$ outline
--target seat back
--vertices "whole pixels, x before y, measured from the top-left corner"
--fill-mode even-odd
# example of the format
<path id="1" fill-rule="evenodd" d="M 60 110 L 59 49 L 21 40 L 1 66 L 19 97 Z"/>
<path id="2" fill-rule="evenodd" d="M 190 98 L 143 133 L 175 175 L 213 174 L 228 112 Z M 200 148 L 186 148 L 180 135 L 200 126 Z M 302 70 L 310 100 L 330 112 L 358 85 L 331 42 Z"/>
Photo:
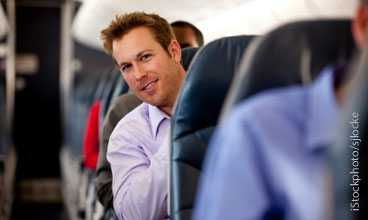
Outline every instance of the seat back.
<path id="1" fill-rule="evenodd" d="M 203 157 L 206 151 L 208 141 L 217 123 L 220 110 L 234 74 L 241 60 L 243 52 L 252 38 L 251 36 L 237 36 L 217 40 L 203 47 L 197 54 L 188 70 L 186 78 L 178 98 L 176 104 L 172 118 L 171 149 L 170 194 L 170 218 L 175 220 L 180 219 L 190 219 Z"/>
<path id="2" fill-rule="evenodd" d="M 112 73 L 113 77 L 109 85 L 104 91 L 104 93 L 102 97 L 102 110 L 100 115 L 101 121 L 103 123 L 103 119 L 107 112 L 108 108 L 111 103 L 112 99 L 118 96 L 127 92 L 128 92 L 129 88 L 129 87 L 125 81 L 124 81 L 118 68 L 114 67 L 112 70 Z"/>
<path id="3" fill-rule="evenodd" d="M 191 48 L 183 48 L 182 51 L 182 58 L 181 58 L 183 67 L 187 72 L 188 70 L 190 65 L 193 60 L 193 59 L 195 55 L 198 51 L 201 48 L 197 47 L 193 47 Z"/>
<path id="4" fill-rule="evenodd" d="M 8 139 L 7 129 L 6 118 L 6 112 L 5 89 L 5 84 L 4 86 L 1 80 L 0 81 L 0 161 L 2 158 L 2 156 L 4 156 L 7 150 L 6 150 L 8 147 L 7 139 Z M 0 173 L 1 171 L 3 169 L 0 169 Z"/>
<path id="5" fill-rule="evenodd" d="M 244 57 L 238 72 L 235 77 L 226 101 L 221 118 L 223 118 L 234 104 L 260 91 L 276 87 L 300 84 L 308 84 L 312 82 L 326 65 L 330 63 L 345 62 L 350 59 L 355 49 L 355 45 L 351 35 L 350 20 L 339 20 L 321 20 L 294 22 L 283 26 L 258 39 L 251 44 Z"/>

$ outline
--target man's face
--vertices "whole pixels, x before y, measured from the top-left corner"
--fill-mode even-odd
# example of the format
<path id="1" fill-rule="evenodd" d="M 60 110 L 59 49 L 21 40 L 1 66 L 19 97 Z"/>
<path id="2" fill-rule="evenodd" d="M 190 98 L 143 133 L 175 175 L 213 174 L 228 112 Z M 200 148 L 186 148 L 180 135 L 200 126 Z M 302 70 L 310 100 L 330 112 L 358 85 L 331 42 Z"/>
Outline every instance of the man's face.
<path id="1" fill-rule="evenodd" d="M 185 76 L 185 72 L 180 70 L 181 65 L 180 63 L 181 55 L 179 46 L 176 41 L 172 41 L 169 46 L 169 55 L 155 39 L 149 28 L 145 27 L 138 27 L 131 30 L 120 39 L 113 41 L 113 56 L 118 64 L 124 78 L 135 95 L 143 101 L 152 105 L 157 106 L 166 112 L 165 108 L 173 106 Z"/>
<path id="2" fill-rule="evenodd" d="M 182 48 L 191 47 L 197 47 L 199 46 L 196 40 L 195 34 L 193 30 L 191 28 L 187 27 L 173 27 L 173 30 L 177 40 Z"/>

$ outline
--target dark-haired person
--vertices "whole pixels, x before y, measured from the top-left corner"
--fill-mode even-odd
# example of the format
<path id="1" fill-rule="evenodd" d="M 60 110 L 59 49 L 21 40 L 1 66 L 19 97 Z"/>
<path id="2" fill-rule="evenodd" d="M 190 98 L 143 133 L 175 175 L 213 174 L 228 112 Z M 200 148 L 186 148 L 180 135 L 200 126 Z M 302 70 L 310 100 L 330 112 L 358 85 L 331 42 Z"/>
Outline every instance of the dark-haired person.
<path id="1" fill-rule="evenodd" d="M 327 148 L 332 142 L 331 132 L 341 107 L 344 103 L 342 97 L 353 81 L 350 76 L 344 76 L 342 82 L 339 78 L 344 69 L 340 66 L 328 66 L 311 86 L 296 86 L 276 89 L 258 94 L 238 104 L 230 113 L 224 122 L 215 132 L 210 142 L 204 163 L 202 177 L 199 186 L 194 216 L 194 220 L 209 219 L 213 220 L 220 219 L 284 219 L 289 220 L 293 219 L 318 220 L 331 219 L 331 212 L 329 204 L 329 192 L 332 187 L 329 183 L 329 164 Z M 357 46 L 361 48 L 366 44 L 368 25 L 368 11 L 367 2 L 362 0 L 352 24 L 352 33 Z M 346 209 L 350 209 L 350 205 L 346 203 Z"/>
<path id="2" fill-rule="evenodd" d="M 193 47 L 198 47 L 203 46 L 204 42 L 203 35 L 199 29 L 192 24 L 188 22 L 184 21 L 176 21 L 172 23 L 171 24 L 171 28 L 172 27 L 177 40 L 182 48 Z"/>
<path id="3" fill-rule="evenodd" d="M 140 12 L 136 12 L 116 17 L 107 28 L 101 31 L 101 37 L 104 42 L 104 48 L 110 54 L 121 71 L 132 92 L 144 102 L 121 119 L 111 134 L 108 146 L 107 158 L 111 166 L 113 177 L 114 208 L 119 219 L 140 219 L 144 220 L 153 219 L 164 219 L 167 215 L 167 187 L 168 147 L 166 139 L 168 134 L 173 107 L 185 77 L 186 73 L 181 63 L 181 48 L 175 37 L 170 25 L 166 20 L 155 14 L 148 14 Z"/>

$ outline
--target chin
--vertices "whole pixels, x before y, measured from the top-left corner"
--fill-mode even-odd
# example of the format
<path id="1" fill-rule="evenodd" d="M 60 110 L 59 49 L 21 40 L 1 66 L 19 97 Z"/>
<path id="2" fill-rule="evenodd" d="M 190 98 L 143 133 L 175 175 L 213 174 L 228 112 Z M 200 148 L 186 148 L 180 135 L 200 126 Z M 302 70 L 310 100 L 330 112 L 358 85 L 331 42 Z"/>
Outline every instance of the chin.
<path id="1" fill-rule="evenodd" d="M 154 106 L 158 106 L 159 105 L 159 101 L 158 103 L 156 100 L 154 100 L 147 98 L 140 98 L 142 101 Z"/>

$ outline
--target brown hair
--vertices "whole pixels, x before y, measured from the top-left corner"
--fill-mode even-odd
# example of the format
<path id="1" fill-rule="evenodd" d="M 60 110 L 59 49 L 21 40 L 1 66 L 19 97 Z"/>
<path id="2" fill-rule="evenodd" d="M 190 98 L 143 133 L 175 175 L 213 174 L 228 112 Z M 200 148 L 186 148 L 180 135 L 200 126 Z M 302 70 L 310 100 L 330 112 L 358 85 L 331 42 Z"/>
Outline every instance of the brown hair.
<path id="1" fill-rule="evenodd" d="M 162 46 L 165 51 L 169 54 L 168 47 L 173 39 L 175 41 L 175 36 L 171 27 L 167 21 L 163 18 L 156 14 L 147 14 L 143 12 L 135 12 L 131 13 L 127 13 L 120 16 L 116 16 L 115 20 L 113 20 L 107 28 L 101 31 L 101 37 L 106 52 L 115 60 L 112 53 L 112 44 L 114 40 L 122 38 L 126 34 L 133 29 L 141 26 L 148 27 L 151 31 L 156 41 Z"/>

